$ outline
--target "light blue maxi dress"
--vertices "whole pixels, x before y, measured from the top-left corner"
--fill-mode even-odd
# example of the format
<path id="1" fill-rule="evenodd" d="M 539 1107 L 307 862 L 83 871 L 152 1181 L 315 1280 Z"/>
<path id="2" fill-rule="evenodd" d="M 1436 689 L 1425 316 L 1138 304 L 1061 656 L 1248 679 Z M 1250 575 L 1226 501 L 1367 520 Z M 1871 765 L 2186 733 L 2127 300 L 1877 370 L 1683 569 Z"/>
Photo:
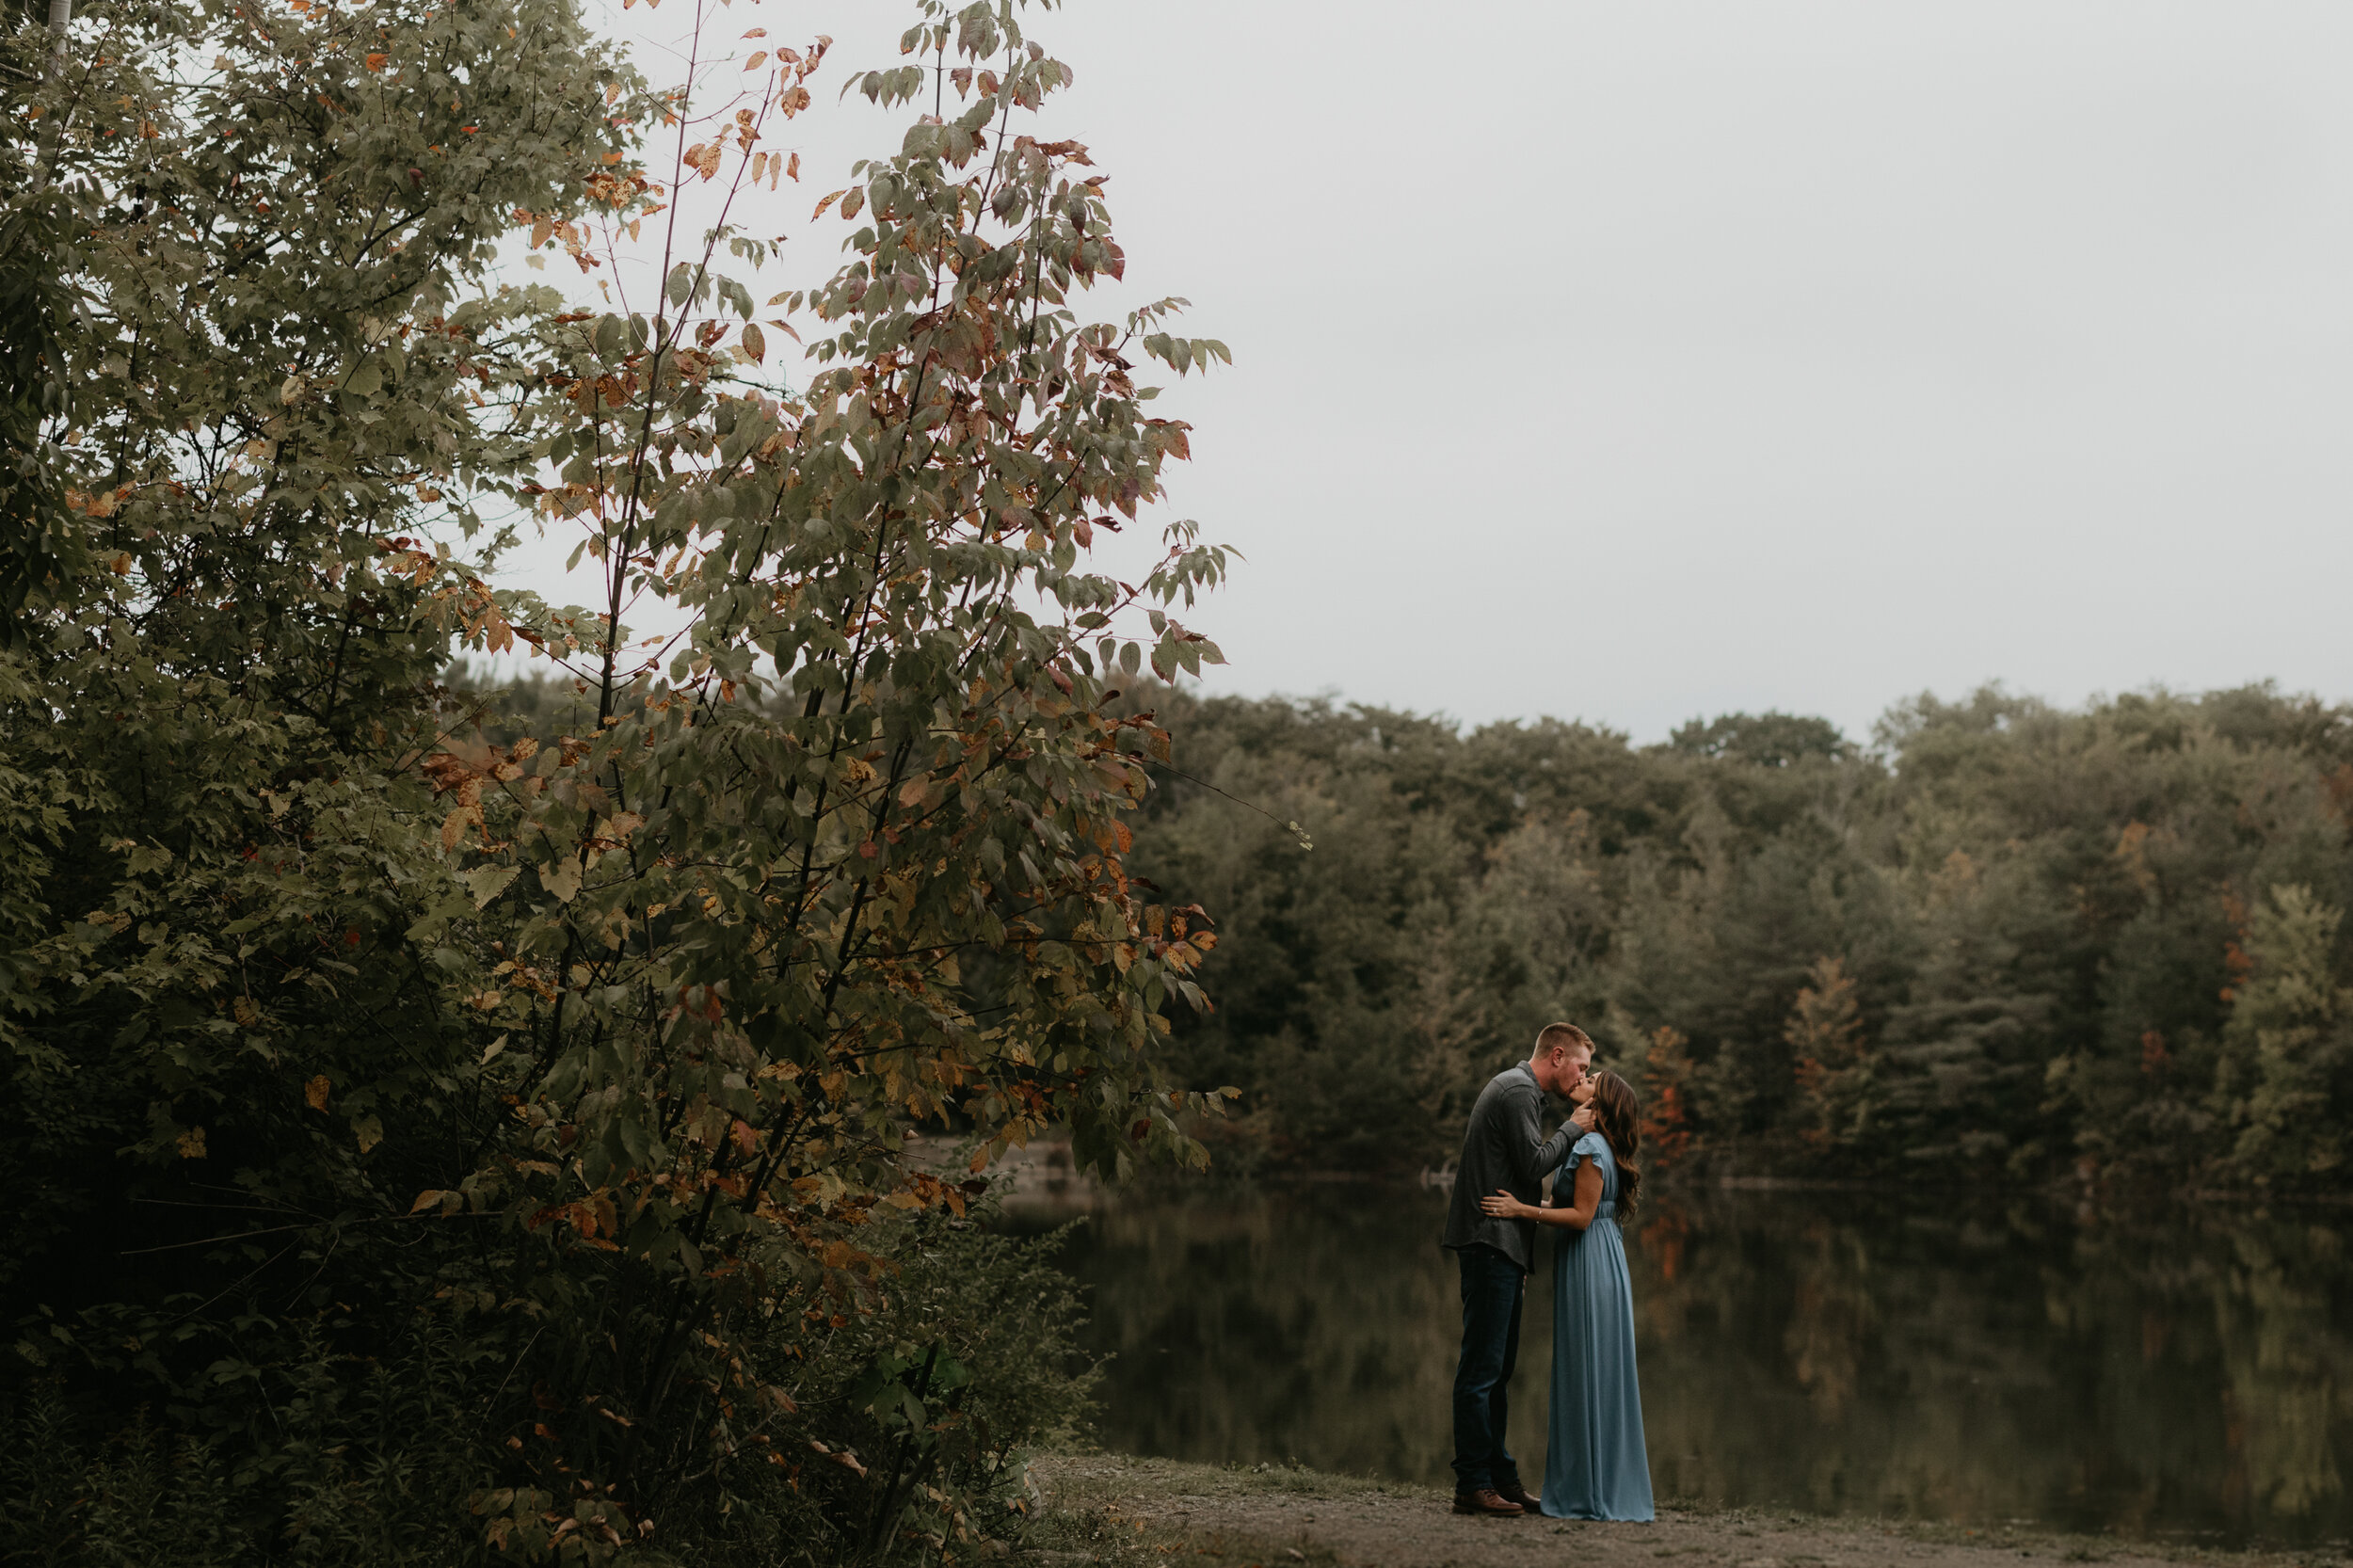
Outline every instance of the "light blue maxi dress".
<path id="1" fill-rule="evenodd" d="M 1614 1218 L 1619 1182 L 1614 1158 L 1604 1136 L 1588 1132 L 1574 1145 L 1555 1180 L 1555 1203 L 1570 1202 L 1577 1164 L 1591 1159 L 1600 1168 L 1605 1185 L 1595 1219 L 1585 1232 L 1560 1229 L 1555 1262 L 1554 1340 L 1546 1464 L 1541 1502 L 1546 1516 L 1646 1522 L 1655 1518 L 1639 1391 L 1630 1284 L 1621 1233 Z"/>

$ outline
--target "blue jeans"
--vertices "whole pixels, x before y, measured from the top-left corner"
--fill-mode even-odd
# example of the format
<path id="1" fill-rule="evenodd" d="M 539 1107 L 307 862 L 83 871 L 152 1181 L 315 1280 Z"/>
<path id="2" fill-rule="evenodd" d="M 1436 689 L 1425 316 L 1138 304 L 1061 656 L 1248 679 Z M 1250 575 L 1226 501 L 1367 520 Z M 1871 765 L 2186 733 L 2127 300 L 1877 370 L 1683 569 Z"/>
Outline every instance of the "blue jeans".
<path id="1" fill-rule="evenodd" d="M 1463 1308 L 1463 1341 L 1452 1400 L 1457 1493 L 1518 1485 L 1516 1464 L 1507 1448 L 1508 1384 L 1515 1366 L 1527 1274 L 1519 1265 L 1493 1247 L 1474 1244 L 1458 1250 Z"/>

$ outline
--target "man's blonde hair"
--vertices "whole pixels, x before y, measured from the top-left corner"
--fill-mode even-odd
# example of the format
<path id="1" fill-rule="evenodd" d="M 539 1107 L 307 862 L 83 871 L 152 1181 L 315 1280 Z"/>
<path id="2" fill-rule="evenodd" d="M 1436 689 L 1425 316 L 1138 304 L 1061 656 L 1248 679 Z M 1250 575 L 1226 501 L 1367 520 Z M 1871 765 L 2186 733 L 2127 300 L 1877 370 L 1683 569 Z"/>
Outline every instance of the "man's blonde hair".
<path id="1" fill-rule="evenodd" d="M 1594 1051 L 1593 1042 L 1579 1027 L 1566 1022 L 1552 1022 L 1544 1027 L 1537 1037 L 1533 1054 L 1541 1055 L 1555 1048 L 1573 1051 L 1581 1048 L 1590 1054 Z"/>

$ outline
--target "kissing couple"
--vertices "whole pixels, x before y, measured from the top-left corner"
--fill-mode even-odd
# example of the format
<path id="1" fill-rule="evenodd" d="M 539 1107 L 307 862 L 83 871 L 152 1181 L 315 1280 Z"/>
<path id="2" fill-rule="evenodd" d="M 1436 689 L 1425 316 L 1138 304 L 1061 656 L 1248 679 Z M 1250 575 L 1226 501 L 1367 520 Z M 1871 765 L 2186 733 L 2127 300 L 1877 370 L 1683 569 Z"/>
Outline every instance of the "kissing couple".
<path id="1" fill-rule="evenodd" d="M 1463 1311 L 1462 1349 L 1452 1397 L 1456 1512 L 1498 1517 L 1530 1514 L 1597 1520 L 1652 1521 L 1654 1507 L 1641 1411 L 1630 1286 L 1618 1220 L 1631 1212 L 1639 1188 L 1639 1103 L 1625 1080 L 1613 1072 L 1591 1072 L 1593 1044 L 1575 1024 L 1552 1023 L 1540 1032 L 1530 1059 L 1498 1073 L 1480 1094 L 1469 1116 L 1442 1243 L 1458 1256 Z M 1507 1445 L 1508 1387 L 1516 1361 L 1526 1285 L 1539 1225 L 1555 1234 L 1552 1371 L 1545 1476 L 1540 1497 L 1526 1492 Z M 1540 1128 L 1547 1093 L 1574 1101 L 1576 1112 L 1548 1140 Z M 1545 1176 L 1555 1177 L 1550 1202 L 1540 1201 Z"/>

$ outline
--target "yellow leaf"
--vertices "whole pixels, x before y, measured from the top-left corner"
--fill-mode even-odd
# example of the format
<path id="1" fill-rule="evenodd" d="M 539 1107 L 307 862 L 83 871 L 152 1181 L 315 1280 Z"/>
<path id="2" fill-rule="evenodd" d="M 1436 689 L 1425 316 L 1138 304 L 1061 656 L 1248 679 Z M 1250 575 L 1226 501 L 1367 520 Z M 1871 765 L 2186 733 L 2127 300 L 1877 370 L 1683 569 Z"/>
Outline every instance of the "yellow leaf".
<path id="1" fill-rule="evenodd" d="M 837 190 L 822 199 L 812 213 L 812 220 L 821 217 L 826 210 L 847 194 L 846 190 Z"/>
<path id="2" fill-rule="evenodd" d="M 756 362 L 764 362 L 764 335 L 757 323 L 746 323 L 742 331 L 741 339 L 744 351 Z"/>
<path id="3" fill-rule="evenodd" d="M 191 1129 L 177 1140 L 175 1147 L 180 1157 L 185 1159 L 206 1159 L 205 1129 L 200 1126 Z"/>
<path id="4" fill-rule="evenodd" d="M 379 1144 L 383 1138 L 383 1128 L 377 1116 L 371 1114 L 356 1120 L 352 1125 L 360 1151 L 364 1154 Z"/>
<path id="5" fill-rule="evenodd" d="M 568 903 L 578 894 L 582 878 L 582 865 L 577 857 L 566 856 L 554 865 L 539 868 L 542 886 L 561 903 Z"/>
<path id="6" fill-rule="evenodd" d="M 312 1078 L 305 1086 L 305 1099 L 310 1108 L 322 1112 L 327 1110 L 331 1087 L 330 1081 L 324 1074 Z"/>
<path id="7" fill-rule="evenodd" d="M 439 1190 L 427 1190 L 420 1194 L 413 1204 L 409 1213 L 414 1214 L 433 1206 L 440 1204 L 446 1194 Z"/>
<path id="8" fill-rule="evenodd" d="M 260 1016 L 258 1008 L 250 997 L 239 996 L 233 1000 L 232 1011 L 235 1020 L 240 1026 L 250 1027 L 259 1022 Z"/>
<path id="9" fill-rule="evenodd" d="M 767 54 L 764 50 L 756 52 L 749 57 L 743 69 L 747 72 L 758 69 L 764 64 L 767 58 Z"/>
<path id="10" fill-rule="evenodd" d="M 506 1045 L 509 1035 L 503 1033 L 487 1047 L 480 1060 L 482 1064 L 486 1064 L 501 1053 Z"/>

